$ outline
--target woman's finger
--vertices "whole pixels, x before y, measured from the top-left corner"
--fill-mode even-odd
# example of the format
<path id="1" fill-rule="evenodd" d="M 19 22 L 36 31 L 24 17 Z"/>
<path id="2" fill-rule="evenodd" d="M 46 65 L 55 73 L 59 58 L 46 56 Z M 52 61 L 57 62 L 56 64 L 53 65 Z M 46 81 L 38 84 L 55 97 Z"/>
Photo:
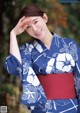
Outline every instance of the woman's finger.
<path id="1" fill-rule="evenodd" d="M 18 21 L 22 22 L 25 18 L 25 16 L 24 16 Z"/>

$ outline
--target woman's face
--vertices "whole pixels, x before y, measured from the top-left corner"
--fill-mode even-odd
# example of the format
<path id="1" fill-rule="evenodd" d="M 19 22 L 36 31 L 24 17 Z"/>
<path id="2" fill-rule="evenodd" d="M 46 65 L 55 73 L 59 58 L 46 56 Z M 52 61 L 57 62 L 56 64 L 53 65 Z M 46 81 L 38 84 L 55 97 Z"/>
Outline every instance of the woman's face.
<path id="1" fill-rule="evenodd" d="M 48 28 L 46 24 L 47 22 L 47 15 L 42 16 L 44 17 L 39 16 L 27 17 L 26 18 L 27 23 L 26 32 L 31 36 L 40 40 L 41 40 L 45 37 L 48 30 Z"/>

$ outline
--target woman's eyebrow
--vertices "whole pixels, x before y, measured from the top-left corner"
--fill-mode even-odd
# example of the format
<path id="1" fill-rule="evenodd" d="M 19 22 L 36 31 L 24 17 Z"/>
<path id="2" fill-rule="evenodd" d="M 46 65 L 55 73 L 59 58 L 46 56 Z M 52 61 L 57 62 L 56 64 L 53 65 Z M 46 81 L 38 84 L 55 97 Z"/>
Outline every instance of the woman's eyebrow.
<path id="1" fill-rule="evenodd" d="M 39 18 L 37 18 L 32 21 L 35 21 Z"/>

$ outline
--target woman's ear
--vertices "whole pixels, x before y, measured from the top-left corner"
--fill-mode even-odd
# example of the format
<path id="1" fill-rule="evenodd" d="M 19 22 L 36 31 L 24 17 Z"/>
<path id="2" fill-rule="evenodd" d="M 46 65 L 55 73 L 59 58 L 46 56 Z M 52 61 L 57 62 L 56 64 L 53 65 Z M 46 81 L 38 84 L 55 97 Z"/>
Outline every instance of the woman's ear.
<path id="1" fill-rule="evenodd" d="M 45 12 L 43 15 L 43 18 L 46 24 L 48 21 L 48 17 Z"/>

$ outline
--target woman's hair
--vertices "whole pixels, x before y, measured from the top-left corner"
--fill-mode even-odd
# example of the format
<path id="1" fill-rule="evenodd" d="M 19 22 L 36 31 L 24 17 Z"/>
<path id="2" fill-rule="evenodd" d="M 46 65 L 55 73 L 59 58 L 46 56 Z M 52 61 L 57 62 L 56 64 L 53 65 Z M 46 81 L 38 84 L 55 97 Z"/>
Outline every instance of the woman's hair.
<path id="1" fill-rule="evenodd" d="M 45 11 L 43 11 L 38 7 L 34 4 L 28 4 L 30 5 L 26 6 L 23 8 L 21 10 L 19 17 L 20 18 L 24 16 L 28 17 L 33 16 L 43 16 L 44 12 Z"/>

